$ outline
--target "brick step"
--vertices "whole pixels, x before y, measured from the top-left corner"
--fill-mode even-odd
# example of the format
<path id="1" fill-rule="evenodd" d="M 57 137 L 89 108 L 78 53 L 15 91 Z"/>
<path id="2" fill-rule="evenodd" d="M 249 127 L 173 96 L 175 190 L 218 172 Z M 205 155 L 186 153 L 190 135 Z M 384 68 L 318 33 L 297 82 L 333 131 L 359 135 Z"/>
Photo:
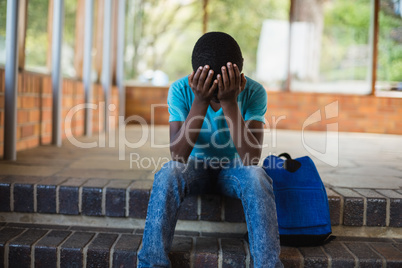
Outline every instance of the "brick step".
<path id="1" fill-rule="evenodd" d="M 77 226 L 49 225 L 41 225 L 10 223 L 0 223 L 0 267 L 11 267 L 135 267 L 137 260 L 137 254 L 141 244 L 142 230 L 136 229 L 96 228 Z M 314 247 L 282 247 L 280 258 L 286 267 L 394 267 L 402 267 L 402 239 L 351 237 L 339 237 L 324 246 Z M 184 232 L 176 231 L 170 257 L 173 267 L 251 267 L 250 255 L 248 243 L 236 234 L 221 235 L 214 233 Z"/>
<path id="2" fill-rule="evenodd" d="M 33 214 L 35 213 L 55 215 L 96 216 L 96 217 L 145 219 L 152 183 L 152 173 L 143 175 L 135 180 L 120 180 L 75 178 L 63 177 L 40 177 L 12 176 L 0 177 L 0 216 L 6 212 L 13 212 Z M 401 235 L 402 219 L 402 191 L 387 189 L 365 189 L 335 188 L 327 187 L 331 221 L 332 226 L 361 227 L 384 227 L 397 228 Z M 245 221 L 241 200 L 214 195 L 203 195 L 201 196 L 190 196 L 185 199 L 180 210 L 179 220 L 217 222 L 241 223 Z M 3 221 L 7 221 L 3 216 Z"/>

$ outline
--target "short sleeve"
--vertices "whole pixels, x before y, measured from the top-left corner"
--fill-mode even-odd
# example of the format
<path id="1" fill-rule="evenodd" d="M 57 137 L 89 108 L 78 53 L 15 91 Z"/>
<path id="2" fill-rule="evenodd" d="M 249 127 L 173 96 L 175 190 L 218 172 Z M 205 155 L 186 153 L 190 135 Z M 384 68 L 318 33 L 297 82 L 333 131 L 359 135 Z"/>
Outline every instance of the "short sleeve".
<path id="1" fill-rule="evenodd" d="M 170 88 L 169 88 L 167 101 L 169 114 L 169 122 L 176 121 L 185 121 L 189 112 L 188 109 L 184 92 L 185 90 L 182 83 L 178 83 L 176 82 L 172 84 Z"/>
<path id="2" fill-rule="evenodd" d="M 260 85 L 259 85 L 252 90 L 248 100 L 244 118 L 245 121 L 252 120 L 260 121 L 264 123 L 265 125 L 265 114 L 267 110 L 267 94 L 264 88 Z"/>

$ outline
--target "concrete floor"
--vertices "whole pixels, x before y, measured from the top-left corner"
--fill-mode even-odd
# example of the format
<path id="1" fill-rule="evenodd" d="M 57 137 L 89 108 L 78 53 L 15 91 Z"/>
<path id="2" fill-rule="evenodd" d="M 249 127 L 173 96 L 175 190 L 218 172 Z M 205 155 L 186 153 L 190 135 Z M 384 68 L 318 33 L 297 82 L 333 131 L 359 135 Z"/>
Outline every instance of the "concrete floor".
<path id="1" fill-rule="evenodd" d="M 125 130 L 117 131 L 106 137 L 102 135 L 89 138 L 81 137 L 71 140 L 64 140 L 63 147 L 43 146 L 19 152 L 17 156 L 17 161 L 0 161 L 0 175 L 54 176 L 116 179 L 153 178 L 153 173 L 159 169 L 163 163 L 169 161 L 169 135 L 167 126 L 157 126 L 153 128 L 144 129 L 139 126 L 128 126 Z M 287 152 L 294 157 L 309 155 L 314 161 L 325 184 L 335 187 L 374 188 L 399 189 L 402 194 L 402 136 L 377 134 L 357 133 L 329 133 L 325 132 L 278 130 L 273 131 L 266 130 L 264 141 L 267 147 L 263 149 L 263 157 L 271 153 L 276 154 Z"/>

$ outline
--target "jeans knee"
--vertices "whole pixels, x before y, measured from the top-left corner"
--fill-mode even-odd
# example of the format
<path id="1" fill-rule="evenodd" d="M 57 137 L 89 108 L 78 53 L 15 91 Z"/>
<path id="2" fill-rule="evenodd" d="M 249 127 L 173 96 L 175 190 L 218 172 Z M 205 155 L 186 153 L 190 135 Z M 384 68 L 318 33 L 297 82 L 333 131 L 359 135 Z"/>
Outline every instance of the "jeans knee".
<path id="1" fill-rule="evenodd" d="M 273 191 L 272 184 L 272 180 L 266 173 L 262 167 L 256 166 L 242 166 L 237 172 L 237 178 L 240 184 L 244 191 L 256 193 L 260 191 Z"/>
<path id="2" fill-rule="evenodd" d="M 155 174 L 154 179 L 154 187 L 167 186 L 169 187 L 174 186 L 178 186 L 180 183 L 182 175 L 185 170 L 186 167 L 183 163 L 175 161 L 170 161 L 163 165 L 163 167 Z"/>

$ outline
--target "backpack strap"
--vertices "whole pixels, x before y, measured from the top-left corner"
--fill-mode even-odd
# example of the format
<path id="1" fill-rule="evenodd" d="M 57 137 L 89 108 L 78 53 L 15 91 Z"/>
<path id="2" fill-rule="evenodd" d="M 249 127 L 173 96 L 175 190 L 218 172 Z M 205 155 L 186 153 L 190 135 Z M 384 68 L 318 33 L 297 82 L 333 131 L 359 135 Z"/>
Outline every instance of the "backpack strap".
<path id="1" fill-rule="evenodd" d="M 283 166 L 286 170 L 293 173 L 297 171 L 301 166 L 301 163 L 299 161 L 292 159 L 290 155 L 287 153 L 282 153 L 277 157 L 285 157 L 286 159 Z"/>
<path id="2" fill-rule="evenodd" d="M 290 155 L 287 153 L 286 152 L 279 154 L 278 157 L 285 157 L 287 160 L 292 159 Z"/>

